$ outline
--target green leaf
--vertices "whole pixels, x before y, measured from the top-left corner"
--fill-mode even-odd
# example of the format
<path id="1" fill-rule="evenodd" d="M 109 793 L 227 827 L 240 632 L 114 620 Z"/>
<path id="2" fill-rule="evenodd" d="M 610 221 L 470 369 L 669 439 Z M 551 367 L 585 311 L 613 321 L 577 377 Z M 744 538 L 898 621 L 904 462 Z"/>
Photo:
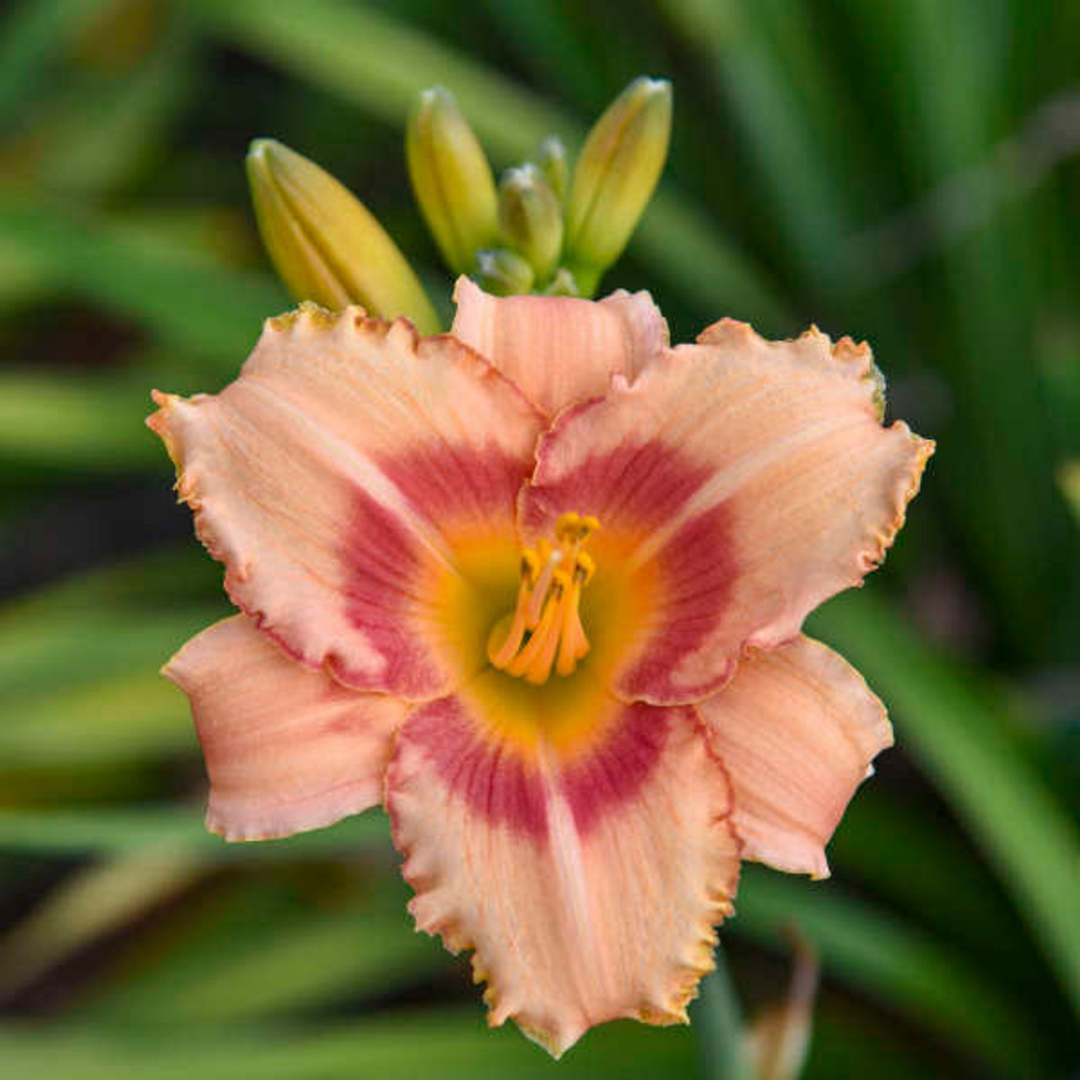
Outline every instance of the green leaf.
<path id="1" fill-rule="evenodd" d="M 51 966 L 101 935 L 115 930 L 147 909 L 193 881 L 201 873 L 198 861 L 174 851 L 157 847 L 79 870 L 60 885 L 0 942 L 0 993 L 6 995 L 24 986 Z"/>
<path id="2" fill-rule="evenodd" d="M 146 804 L 111 807 L 90 807 L 71 809 L 0 809 L 0 851 L 46 858 L 68 858 L 76 856 L 122 856 L 157 848 L 197 853 L 207 861 L 289 861 L 321 856 L 350 854 L 362 849 L 391 853 L 388 825 L 383 815 L 375 811 L 349 818 L 332 827 L 282 840 L 258 843 L 229 843 L 205 830 L 201 807 Z"/>
<path id="3" fill-rule="evenodd" d="M 7 252 L 16 252 L 38 264 L 47 263 L 55 288 L 72 291 L 138 323 L 191 355 L 216 361 L 207 368 L 233 374 L 254 343 L 264 319 L 290 307 L 283 293 L 267 279 L 207 265 L 205 258 L 194 258 L 182 248 L 169 244 L 155 244 L 147 235 L 111 226 L 107 220 L 81 218 L 54 207 L 9 196 L 0 198 L 0 229 Z"/>
<path id="4" fill-rule="evenodd" d="M 1050 412 L 1032 353 L 1031 331 L 1044 295 L 1061 277 L 1058 265 L 1041 263 L 1040 223 L 1030 199 L 1012 205 L 1010 212 L 975 229 L 943 251 L 939 277 L 928 279 L 939 293 L 935 324 L 910 341 L 948 375 L 952 416 L 932 476 L 947 482 L 957 528 L 964 535 L 971 558 L 1002 611 L 1002 632 L 1016 652 L 1033 660 L 1062 649 L 1063 639 L 1055 624 L 1060 617 L 1075 630 L 1080 571 L 1065 510 L 1054 488 Z M 943 182 L 952 185 L 954 213 L 961 217 L 979 197 L 985 171 L 1004 154 L 1022 163 L 1027 147 L 1004 148 L 997 141 L 1024 122 L 1005 99 L 1011 64 L 1011 20 L 1023 5 L 938 4 L 935 0 L 913 0 L 893 10 L 872 2 L 851 5 L 852 30 L 871 64 L 894 75 L 881 83 L 888 115 L 916 193 Z M 933 231 L 936 224 L 918 222 L 908 228 Z M 993 478 L 991 483 L 971 483 L 971 477 Z M 866 281 L 877 277 L 868 265 Z"/>
<path id="5" fill-rule="evenodd" d="M 113 764 L 117 767 L 156 757 L 194 750 L 196 745 L 190 722 L 187 701 L 177 688 L 162 677 L 152 665 L 144 669 L 42 691 L 11 695 L 6 700 L 6 719 L 0 723 L 0 759 L 5 769 L 42 765 L 51 767 Z"/>
<path id="6" fill-rule="evenodd" d="M 1008 1075 L 1024 1074 L 1038 1058 L 1039 1039 L 1010 1001 L 957 954 L 920 931 L 869 905 L 845 896 L 831 883 L 812 883 L 754 866 L 744 867 L 735 916 L 728 932 L 746 935 L 772 947 L 781 947 L 783 928 L 795 924 L 819 949 L 824 970 L 840 977 L 929 1028 L 981 1055 L 986 1063 Z"/>
<path id="7" fill-rule="evenodd" d="M 509 1024 L 495 1033 L 485 1029 L 480 1005 L 465 1010 L 446 1010 L 433 1015 L 388 1014 L 337 1025 L 291 1029 L 280 1027 L 237 1027 L 226 1033 L 195 1029 L 147 1034 L 136 1029 L 100 1027 L 54 1027 L 46 1031 L 0 1028 L 0 1054 L 12 1075 L 36 1080 L 59 1075 L 68 1080 L 231 1080 L 244 1076 L 265 1080 L 414 1080 L 419 1076 L 437 1076 L 442 1080 L 477 1080 L 482 1077 L 512 1077 L 516 1080 L 548 1080 L 557 1073 L 564 1080 L 607 1077 L 629 1080 L 692 1075 L 693 1043 L 686 1029 L 660 1031 L 623 1021 L 592 1033 L 557 1066 Z"/>
<path id="8" fill-rule="evenodd" d="M 704 977 L 701 983 L 699 1000 L 692 1005 L 691 1018 L 699 1048 L 706 1080 L 755 1080 L 746 1052 L 742 1012 L 726 960 L 723 944 L 716 946 L 715 954 L 716 968 Z"/>
<path id="9" fill-rule="evenodd" d="M 23 0 L 10 6 L 0 26 L 0 114 L 7 127 L 26 102 L 39 92 L 41 84 L 48 81 L 54 63 L 69 47 L 78 29 L 86 24 L 100 5 L 100 0 Z"/>
<path id="10" fill-rule="evenodd" d="M 174 25 L 161 46 L 132 72 L 109 78 L 76 78 L 64 87 L 59 103 L 36 124 L 35 139 L 43 145 L 32 173 L 36 184 L 64 196 L 95 200 L 123 185 L 170 136 L 170 129 L 192 96 L 194 74 L 189 36 Z"/>
<path id="11" fill-rule="evenodd" d="M 245 877 L 216 892 L 212 903 L 204 903 L 202 914 L 157 929 L 162 942 L 142 942 L 125 956 L 108 985 L 83 1007 L 83 1015 L 98 1022 L 149 1025 L 230 1025 L 364 995 L 382 997 L 420 979 L 430 980 L 435 972 L 452 970 L 453 962 L 436 941 L 413 931 L 406 908 L 409 890 L 396 874 L 354 872 L 337 884 L 330 874 L 311 875 L 306 894 L 298 897 L 295 885 L 287 888 L 265 876 Z"/>
<path id="12" fill-rule="evenodd" d="M 1076 827 L 1006 733 L 1009 726 L 1000 692 L 995 687 L 980 685 L 973 672 L 962 669 L 927 647 L 916 632 L 881 600 L 867 594 L 849 593 L 814 615 L 815 632 L 845 653 L 892 709 L 898 740 L 923 768 L 995 868 L 1074 1003 L 1080 1009 L 1080 841 Z"/>
<path id="13" fill-rule="evenodd" d="M 139 420 L 151 410 L 147 387 L 151 377 L 147 373 L 144 386 L 133 386 L 131 378 L 108 375 L 78 378 L 26 369 L 0 371 L 0 460 L 86 472 L 146 467 L 161 464 L 161 448 Z"/>

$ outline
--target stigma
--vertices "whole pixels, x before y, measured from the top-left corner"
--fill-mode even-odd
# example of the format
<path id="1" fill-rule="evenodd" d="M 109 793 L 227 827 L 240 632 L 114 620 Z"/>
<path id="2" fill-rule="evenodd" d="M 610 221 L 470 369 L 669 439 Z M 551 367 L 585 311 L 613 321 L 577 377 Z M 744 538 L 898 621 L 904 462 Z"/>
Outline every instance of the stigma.
<path id="1" fill-rule="evenodd" d="M 487 645 L 488 659 L 494 667 L 534 685 L 543 685 L 554 672 L 561 676 L 571 675 L 590 648 L 580 617 L 580 593 L 595 573 L 594 561 L 583 548 L 590 535 L 600 527 L 596 517 L 566 512 L 556 522 L 555 543 L 543 539 L 522 553 L 520 582 L 514 611 L 500 619 L 492 629 Z"/>

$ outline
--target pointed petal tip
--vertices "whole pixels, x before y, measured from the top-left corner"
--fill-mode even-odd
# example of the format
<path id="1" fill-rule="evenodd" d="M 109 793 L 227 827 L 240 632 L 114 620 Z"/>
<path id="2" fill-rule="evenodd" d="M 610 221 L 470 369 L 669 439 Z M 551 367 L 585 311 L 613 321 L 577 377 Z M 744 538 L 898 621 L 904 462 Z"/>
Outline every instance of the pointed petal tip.
<path id="1" fill-rule="evenodd" d="M 734 826 L 744 842 L 743 858 L 822 881 L 830 875 L 825 848 L 876 754 L 892 744 L 892 730 L 881 701 L 870 691 L 861 675 L 836 652 L 802 635 L 775 648 L 753 652 L 743 659 L 733 680 L 722 692 L 696 706 L 707 727 L 710 747 L 720 759 L 733 786 Z"/>
<path id="2" fill-rule="evenodd" d="M 282 143 L 275 139 L 267 137 L 257 137 L 249 143 L 247 154 L 247 160 L 261 160 L 272 154 L 282 150 L 289 150 Z"/>

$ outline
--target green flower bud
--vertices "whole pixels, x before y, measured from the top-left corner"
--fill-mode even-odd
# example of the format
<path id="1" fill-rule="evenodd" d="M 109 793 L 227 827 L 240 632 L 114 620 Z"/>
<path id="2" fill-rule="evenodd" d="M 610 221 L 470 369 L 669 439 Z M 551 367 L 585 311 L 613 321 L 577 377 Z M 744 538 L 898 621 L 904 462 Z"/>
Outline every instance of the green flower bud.
<path id="1" fill-rule="evenodd" d="M 498 235 L 496 190 L 489 163 L 477 139 L 448 91 L 438 87 L 423 91 L 408 124 L 406 146 L 409 174 L 419 206 L 446 263 L 456 273 L 470 272 L 475 267 L 475 252 L 496 245 Z"/>
<path id="2" fill-rule="evenodd" d="M 273 139 L 257 139 L 251 144 L 246 163 L 255 212 L 263 242 L 281 279 L 297 300 L 310 300 L 333 310 L 355 303 L 362 305 L 369 314 L 384 317 L 408 316 L 423 334 L 438 333 L 441 324 L 421 285 L 401 251 L 370 212 L 328 172 Z"/>
<path id="3" fill-rule="evenodd" d="M 553 190 L 534 164 L 506 170 L 499 188 L 498 216 L 504 241 L 531 262 L 539 283 L 546 281 L 556 264 L 562 248 L 563 224 L 561 208 Z"/>
<path id="4" fill-rule="evenodd" d="M 568 175 L 568 163 L 565 147 L 559 138 L 551 135 L 541 143 L 537 153 L 537 165 L 554 192 L 560 203 L 565 199 Z"/>
<path id="5" fill-rule="evenodd" d="M 475 278 L 478 284 L 487 292 L 497 296 L 508 296 L 528 293 L 532 289 L 534 278 L 533 266 L 521 256 L 505 249 L 480 250 L 476 254 L 477 271 Z"/>
<path id="6" fill-rule="evenodd" d="M 553 276 L 550 282 L 544 290 L 545 295 L 580 297 L 582 295 L 574 276 L 564 267 L 560 267 Z"/>
<path id="7" fill-rule="evenodd" d="M 670 82 L 642 77 L 632 82 L 597 121 L 588 136 L 574 172 L 567 205 L 566 242 L 567 262 L 584 293 L 591 294 L 603 273 L 622 252 L 655 189 L 667 155 L 671 126 L 672 96 Z"/>

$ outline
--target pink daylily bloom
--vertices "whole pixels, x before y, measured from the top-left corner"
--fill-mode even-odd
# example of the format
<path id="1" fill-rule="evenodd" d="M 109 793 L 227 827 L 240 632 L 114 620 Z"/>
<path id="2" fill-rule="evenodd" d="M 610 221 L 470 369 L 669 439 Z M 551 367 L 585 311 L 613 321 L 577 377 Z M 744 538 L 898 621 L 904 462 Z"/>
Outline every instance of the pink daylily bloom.
<path id="1" fill-rule="evenodd" d="M 647 294 L 618 293 L 598 303 L 568 298 L 490 297 L 463 278 L 452 334 L 420 340 L 409 323 L 366 319 L 356 307 L 334 316 L 309 306 L 270 322 L 237 381 L 215 396 L 154 395 L 160 407 L 148 422 L 167 444 L 202 541 L 226 567 L 225 587 L 240 612 L 191 640 L 164 669 L 189 695 L 211 782 L 208 827 L 232 840 L 282 837 L 383 803 L 412 888 L 415 923 L 454 950 L 469 949 L 495 1025 L 508 1018 L 557 1055 L 597 1023 L 625 1016 L 662 1024 L 686 1021 L 685 1006 L 711 964 L 716 925 L 731 912 L 741 858 L 820 878 L 828 874 L 824 847 L 876 753 L 893 741 L 883 706 L 839 655 L 799 633 L 807 613 L 881 563 L 933 447 L 900 423 L 882 427 L 879 380 L 868 347 L 810 331 L 795 341 L 765 342 L 746 325 L 723 319 L 692 344 L 669 348 L 666 324 Z"/>

